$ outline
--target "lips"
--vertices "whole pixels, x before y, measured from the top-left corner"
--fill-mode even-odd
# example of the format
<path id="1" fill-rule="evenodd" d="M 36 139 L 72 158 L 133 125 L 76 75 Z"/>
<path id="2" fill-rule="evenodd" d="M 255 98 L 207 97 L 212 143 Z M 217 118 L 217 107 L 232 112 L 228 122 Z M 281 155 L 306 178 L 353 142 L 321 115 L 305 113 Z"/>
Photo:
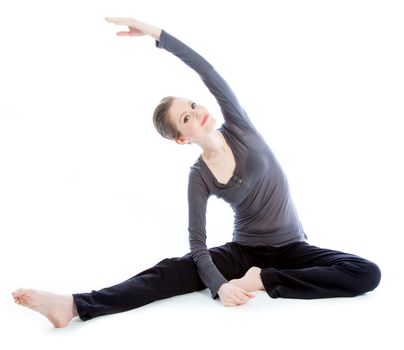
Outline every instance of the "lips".
<path id="1" fill-rule="evenodd" d="M 206 122 L 208 118 L 208 115 L 205 115 L 202 120 L 201 125 L 204 125 Z"/>

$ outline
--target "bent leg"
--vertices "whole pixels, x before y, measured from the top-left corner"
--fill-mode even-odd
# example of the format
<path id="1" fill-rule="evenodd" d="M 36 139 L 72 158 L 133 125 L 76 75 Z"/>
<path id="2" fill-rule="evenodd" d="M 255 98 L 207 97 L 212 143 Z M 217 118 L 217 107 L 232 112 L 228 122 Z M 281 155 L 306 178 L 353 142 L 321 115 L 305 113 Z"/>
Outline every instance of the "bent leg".
<path id="1" fill-rule="evenodd" d="M 264 268 L 261 272 L 261 277 L 266 290 L 270 297 L 277 298 L 277 297 L 307 299 L 337 297 L 353 297 L 371 291 L 377 287 L 380 281 L 381 273 L 377 265 L 367 260 L 354 255 L 332 250 L 315 247 L 303 242 L 289 245 L 276 256 L 276 266 Z"/>

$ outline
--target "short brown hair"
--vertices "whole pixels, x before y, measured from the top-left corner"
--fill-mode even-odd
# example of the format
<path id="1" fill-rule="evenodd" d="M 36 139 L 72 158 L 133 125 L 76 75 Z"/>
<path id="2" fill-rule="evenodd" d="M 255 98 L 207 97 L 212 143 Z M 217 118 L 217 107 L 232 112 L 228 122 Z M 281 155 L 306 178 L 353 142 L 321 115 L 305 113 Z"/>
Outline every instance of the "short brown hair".
<path id="1" fill-rule="evenodd" d="M 153 116 L 153 123 L 155 127 L 159 134 L 165 138 L 170 140 L 174 140 L 181 136 L 179 132 L 176 128 L 169 120 L 168 116 L 168 112 L 175 98 L 175 97 L 171 96 L 167 96 L 162 99 L 157 106 L 154 111 Z"/>

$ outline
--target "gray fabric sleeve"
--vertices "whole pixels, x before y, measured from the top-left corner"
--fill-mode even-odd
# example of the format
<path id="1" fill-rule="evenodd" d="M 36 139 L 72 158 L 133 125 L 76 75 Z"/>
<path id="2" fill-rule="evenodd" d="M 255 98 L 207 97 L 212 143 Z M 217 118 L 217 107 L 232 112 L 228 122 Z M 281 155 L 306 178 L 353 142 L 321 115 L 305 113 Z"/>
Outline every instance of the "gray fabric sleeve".
<path id="1" fill-rule="evenodd" d="M 217 297 L 217 292 L 221 285 L 227 282 L 227 281 L 219 271 L 213 262 L 210 254 L 207 248 L 206 241 L 206 210 L 209 194 L 208 190 L 201 177 L 196 169 L 191 169 L 189 177 L 188 190 L 189 212 L 189 242 L 193 259 L 197 267 L 198 272 L 203 282 L 210 290 L 213 298 Z"/>
<path id="2" fill-rule="evenodd" d="M 245 130 L 254 128 L 247 114 L 241 106 L 238 100 L 232 90 L 227 83 L 207 60 L 185 44 L 163 30 L 161 31 L 160 41 L 156 42 L 157 47 L 165 49 L 180 59 L 198 74 L 203 82 L 216 99 L 219 105 L 226 123 Z"/>

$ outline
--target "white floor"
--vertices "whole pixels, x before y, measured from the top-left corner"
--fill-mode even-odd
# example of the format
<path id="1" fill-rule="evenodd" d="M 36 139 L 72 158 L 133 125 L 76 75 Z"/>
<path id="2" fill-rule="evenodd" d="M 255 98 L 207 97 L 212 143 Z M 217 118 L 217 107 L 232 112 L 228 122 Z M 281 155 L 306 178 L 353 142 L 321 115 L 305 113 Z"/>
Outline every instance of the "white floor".
<path id="1" fill-rule="evenodd" d="M 1 45 L 0 94 L 0 349 L 40 348 L 45 349 L 91 348 L 240 349 L 404 349 L 402 331 L 403 297 L 402 224 L 404 189 L 403 140 L 404 52 L 402 42 L 404 12 L 399 1 L 290 1 L 286 2 L 232 1 L 231 16 L 227 3 L 214 0 L 195 1 L 191 8 L 188 1 L 78 1 L 61 2 L 25 0 L 1 3 L 0 39 Z M 186 187 L 189 167 L 199 153 L 196 146 L 182 147 L 161 139 L 152 127 L 151 110 L 162 96 L 174 94 L 192 98 L 207 106 L 220 123 L 220 109 L 193 72 L 168 54 L 155 48 L 150 38 L 116 38 L 114 28 L 103 20 L 103 16 L 133 16 L 161 25 L 205 55 L 230 83 L 251 118 L 271 146 L 287 174 L 292 194 L 310 243 L 360 255 L 376 262 L 383 272 L 381 285 L 373 292 L 357 298 L 304 301 L 271 299 L 264 293 L 256 293 L 256 298 L 240 308 L 224 308 L 205 291 L 154 303 L 139 309 L 86 322 L 75 320 L 65 329 L 54 330 L 44 317 L 14 304 L 10 294 L 17 287 L 29 287 L 63 293 L 83 292 L 118 283 L 166 257 L 179 256 L 188 251 Z M 208 246 L 215 246 L 231 240 L 232 213 L 226 205 L 212 197 L 208 207 Z"/>

